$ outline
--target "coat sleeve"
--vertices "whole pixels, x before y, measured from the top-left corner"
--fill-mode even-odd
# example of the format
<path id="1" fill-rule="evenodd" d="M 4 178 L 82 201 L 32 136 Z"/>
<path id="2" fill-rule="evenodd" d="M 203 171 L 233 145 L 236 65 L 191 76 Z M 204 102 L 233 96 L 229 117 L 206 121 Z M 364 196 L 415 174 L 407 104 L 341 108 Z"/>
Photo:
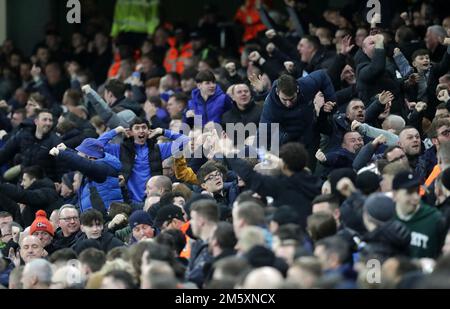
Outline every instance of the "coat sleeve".
<path id="1" fill-rule="evenodd" d="M 251 186 L 251 189 L 260 194 L 266 196 L 270 196 L 276 199 L 284 190 L 278 178 L 269 176 L 262 175 L 254 171 L 250 164 L 245 161 L 241 159 L 233 158 L 226 158 L 225 161 L 245 182 Z"/>
<path id="2" fill-rule="evenodd" d="M 198 180 L 197 176 L 193 170 L 191 169 L 193 168 L 188 167 L 186 159 L 183 157 L 179 158 L 174 159 L 174 170 L 176 178 L 181 181 L 191 184 L 198 185 Z"/>
<path id="3" fill-rule="evenodd" d="M 0 164 L 5 164 L 8 160 L 12 159 L 15 154 L 19 152 L 20 138 L 20 134 L 16 134 L 8 140 L 4 146 L 0 149 Z"/>
<path id="4" fill-rule="evenodd" d="M 6 183 L 0 185 L 0 193 L 4 194 L 13 200 L 19 203 L 25 204 L 34 211 L 40 210 L 40 207 L 32 207 L 35 205 L 42 205 L 49 202 L 49 198 L 52 192 L 50 192 L 51 188 L 46 188 L 31 190 L 27 190 L 15 185 Z"/>
<path id="5" fill-rule="evenodd" d="M 119 126 L 128 127 L 127 123 L 119 118 L 116 113 L 113 112 L 106 102 L 102 99 L 98 93 L 91 89 L 86 95 L 86 97 L 92 105 L 96 112 L 107 125 L 110 128 L 115 128 Z"/>
<path id="6" fill-rule="evenodd" d="M 352 165 L 353 169 L 357 171 L 366 166 L 370 161 L 372 157 L 376 150 L 376 149 L 372 143 L 369 143 L 364 146 L 361 149 L 356 156 L 354 160 Z"/>
<path id="7" fill-rule="evenodd" d="M 336 95 L 335 90 L 331 81 L 328 75 L 325 70 L 318 70 L 303 78 L 298 79 L 298 83 L 300 87 L 300 90 L 303 95 L 303 101 L 309 102 L 314 99 L 315 95 L 320 91 L 324 94 L 325 102 L 329 101 L 336 102 Z"/>
<path id="8" fill-rule="evenodd" d="M 64 151 L 61 151 L 57 157 L 58 158 L 64 160 L 70 166 L 72 170 L 77 170 L 92 180 L 99 183 L 106 181 L 106 178 L 110 176 L 115 177 L 119 176 L 117 171 L 106 163 L 94 161 L 80 157 L 75 152 L 68 150 Z"/>
<path id="9" fill-rule="evenodd" d="M 374 56 L 372 60 L 368 63 L 362 64 L 357 71 L 357 79 L 365 83 L 369 83 L 376 82 L 376 80 L 385 69 L 386 63 L 386 57 L 384 49 L 375 49 Z"/>

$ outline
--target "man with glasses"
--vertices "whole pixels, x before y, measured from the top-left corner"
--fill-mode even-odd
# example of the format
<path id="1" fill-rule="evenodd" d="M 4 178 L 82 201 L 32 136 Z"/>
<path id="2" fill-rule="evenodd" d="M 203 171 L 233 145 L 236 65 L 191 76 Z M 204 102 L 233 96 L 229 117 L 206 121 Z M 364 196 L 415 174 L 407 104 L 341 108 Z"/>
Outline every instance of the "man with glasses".
<path id="1" fill-rule="evenodd" d="M 72 248 L 75 244 L 82 234 L 80 228 L 80 224 L 79 215 L 77 209 L 72 205 L 63 205 L 60 209 L 58 217 L 59 217 L 58 223 L 59 227 L 56 231 L 53 243 L 55 247 L 59 249 L 66 248 Z"/>
<path id="2" fill-rule="evenodd" d="M 209 161 L 200 168 L 197 173 L 197 177 L 203 194 L 207 194 L 211 196 L 215 199 L 219 206 L 220 211 L 221 219 L 225 219 L 231 216 L 231 206 L 234 200 L 230 200 L 229 191 L 230 188 L 225 188 L 224 183 L 224 176 L 225 170 L 220 169 L 223 168 L 213 161 Z"/>
<path id="3" fill-rule="evenodd" d="M 325 102 L 334 106 L 335 103 L 328 102 L 336 102 L 336 97 L 334 88 L 329 77 L 324 70 L 320 70 L 297 80 L 293 77 L 289 75 L 282 75 L 274 84 L 268 96 L 264 105 L 260 121 L 259 142 L 261 143 L 263 138 L 267 138 L 267 144 L 269 147 L 272 136 L 276 132 L 271 132 L 270 124 L 279 124 L 279 129 L 280 145 L 295 141 L 300 142 L 306 145 L 312 145 L 313 131 L 315 120 L 314 104 L 312 102 L 316 94 L 320 91 L 324 94 Z M 263 126 L 260 124 L 267 124 L 267 136 L 261 136 Z M 252 83 L 256 89 L 258 89 L 256 81 L 252 79 Z"/>
<path id="4" fill-rule="evenodd" d="M 409 171 L 404 171 L 399 173 L 394 177 L 392 185 L 394 202 L 396 202 L 396 219 L 407 226 L 411 232 L 410 257 L 417 258 L 427 257 L 430 258 L 435 258 L 439 256 L 446 234 L 445 226 L 446 226 L 444 217 L 440 214 L 438 210 L 427 205 L 421 202 L 419 192 L 419 178 Z"/>

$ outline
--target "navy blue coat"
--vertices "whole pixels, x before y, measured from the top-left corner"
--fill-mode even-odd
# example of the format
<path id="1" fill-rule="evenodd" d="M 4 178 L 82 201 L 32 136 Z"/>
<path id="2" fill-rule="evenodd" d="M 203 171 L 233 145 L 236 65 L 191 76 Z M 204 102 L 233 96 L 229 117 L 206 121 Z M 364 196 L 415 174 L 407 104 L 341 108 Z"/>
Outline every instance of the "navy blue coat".
<path id="1" fill-rule="evenodd" d="M 320 70 L 297 80 L 299 88 L 299 92 L 296 105 L 292 108 L 288 108 L 282 104 L 277 94 L 277 87 L 278 81 L 275 82 L 264 104 L 260 122 L 259 134 L 262 134 L 262 129 L 267 123 L 267 146 L 269 146 L 272 135 L 270 125 L 279 123 L 280 128 L 280 144 L 284 144 L 290 142 L 301 142 L 306 145 L 310 145 L 314 136 L 313 132 L 314 128 L 315 114 L 313 100 L 317 92 L 321 91 L 324 95 L 325 101 L 329 101 L 336 102 L 335 90 L 329 77 L 324 70 Z"/>

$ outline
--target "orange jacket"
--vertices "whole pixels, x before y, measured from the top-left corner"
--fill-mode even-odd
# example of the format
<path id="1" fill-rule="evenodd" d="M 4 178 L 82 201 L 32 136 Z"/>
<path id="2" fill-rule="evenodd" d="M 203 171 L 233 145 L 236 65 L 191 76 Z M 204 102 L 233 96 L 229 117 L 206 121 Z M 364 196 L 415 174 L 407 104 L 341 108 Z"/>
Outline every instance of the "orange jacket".
<path id="1" fill-rule="evenodd" d="M 265 25 L 262 22 L 258 11 L 256 8 L 255 1 L 248 1 L 248 2 L 245 6 L 241 6 L 237 12 L 235 16 L 235 20 L 243 25 L 245 30 L 243 37 L 243 41 L 246 42 L 255 38 L 259 32 L 267 29 Z"/>
<path id="2" fill-rule="evenodd" d="M 168 41 L 169 45 L 171 46 L 167 52 L 164 61 L 164 66 L 167 72 L 176 72 L 180 74 L 183 73 L 185 67 L 186 61 L 192 58 L 193 54 L 192 43 L 190 42 L 183 44 L 178 50 L 175 38 L 169 38 Z"/>
<path id="3" fill-rule="evenodd" d="M 186 240 L 186 244 L 184 249 L 183 250 L 180 254 L 180 258 L 181 257 L 188 259 L 190 258 L 191 254 L 191 239 L 186 233 L 190 226 L 190 221 L 187 221 L 181 228 L 181 230 L 185 236 Z"/>

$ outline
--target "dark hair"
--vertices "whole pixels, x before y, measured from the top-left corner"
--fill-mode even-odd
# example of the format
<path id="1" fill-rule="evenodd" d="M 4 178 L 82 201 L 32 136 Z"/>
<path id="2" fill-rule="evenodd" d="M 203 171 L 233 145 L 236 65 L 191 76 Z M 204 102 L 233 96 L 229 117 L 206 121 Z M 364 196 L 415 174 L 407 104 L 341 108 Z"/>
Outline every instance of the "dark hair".
<path id="1" fill-rule="evenodd" d="M 283 73 L 278 80 L 277 89 L 278 92 L 281 92 L 287 96 L 294 96 L 298 89 L 298 85 L 296 79 L 290 75 L 284 74 Z"/>
<path id="2" fill-rule="evenodd" d="M 66 95 L 70 100 L 73 104 L 71 105 L 75 106 L 80 105 L 80 102 L 82 98 L 82 93 L 77 90 L 72 89 L 68 89 L 66 92 Z"/>
<path id="3" fill-rule="evenodd" d="M 129 204 L 118 202 L 112 202 L 110 205 L 109 212 L 109 216 L 112 220 L 117 214 L 125 214 L 128 216 L 130 216 L 132 212 L 132 208 Z"/>
<path id="4" fill-rule="evenodd" d="M 415 61 L 416 57 L 420 56 L 429 55 L 430 55 L 430 51 L 426 49 L 420 49 L 415 51 L 414 51 L 412 55 L 412 61 Z"/>
<path id="5" fill-rule="evenodd" d="M 350 249 L 349 245 L 342 237 L 335 235 L 336 236 L 332 236 L 324 238 L 318 241 L 315 246 L 316 248 L 319 246 L 323 246 L 328 256 L 334 252 L 337 256 L 341 264 L 346 262 L 349 259 L 350 255 Z"/>
<path id="6" fill-rule="evenodd" d="M 279 228 L 275 234 L 280 240 L 281 242 L 289 240 L 291 241 L 293 240 L 298 244 L 302 243 L 304 239 L 304 236 L 301 227 L 297 224 L 290 223 L 280 226 Z"/>
<path id="7" fill-rule="evenodd" d="M 307 219 L 307 229 L 311 237 L 314 242 L 329 236 L 335 235 L 337 231 L 336 223 L 334 218 L 331 214 L 322 212 L 318 212 L 309 216 Z"/>
<path id="8" fill-rule="evenodd" d="M 316 196 L 311 203 L 312 205 L 322 203 L 329 203 L 333 210 L 339 208 L 339 198 L 337 197 L 333 194 L 321 194 L 323 195 Z"/>
<path id="9" fill-rule="evenodd" d="M 210 200 L 203 199 L 193 203 L 191 209 L 191 213 L 194 211 L 198 213 L 198 215 L 204 218 L 208 221 L 210 222 L 214 222 L 214 223 L 219 221 L 219 208 L 216 201 L 214 200 Z"/>
<path id="10" fill-rule="evenodd" d="M 161 108 L 162 104 L 161 98 L 158 96 L 151 96 L 149 99 L 148 97 L 148 101 L 154 105 L 155 107 L 160 108 Z"/>
<path id="11" fill-rule="evenodd" d="M 238 206 L 236 214 L 239 219 L 243 219 L 246 223 L 248 225 L 253 225 L 258 226 L 262 224 L 264 224 L 264 209 L 258 204 L 253 202 L 247 201 L 249 202 L 244 202 L 242 203 Z"/>
<path id="12" fill-rule="evenodd" d="M 212 71 L 208 70 L 205 70 L 201 71 L 196 75 L 195 80 L 197 83 L 208 82 L 216 82 L 216 79 Z"/>
<path id="13" fill-rule="evenodd" d="M 188 68 L 184 70 L 180 77 L 182 81 L 183 80 L 185 80 L 194 79 L 195 81 L 197 75 L 199 72 L 194 68 Z"/>
<path id="14" fill-rule="evenodd" d="M 131 122 L 129 127 L 130 127 L 131 130 L 133 126 L 142 124 L 146 124 L 149 129 L 150 127 L 150 126 L 149 122 L 145 119 L 139 117 L 135 117 Z"/>
<path id="15" fill-rule="evenodd" d="M 236 245 L 237 241 L 237 239 L 233 229 L 233 225 L 231 223 L 225 222 L 219 222 L 215 231 L 212 238 L 216 240 L 218 244 L 221 249 L 229 249 L 233 250 Z"/>
<path id="16" fill-rule="evenodd" d="M 436 106 L 436 110 L 443 109 L 447 109 L 446 104 L 447 103 L 441 103 Z"/>
<path id="17" fill-rule="evenodd" d="M 319 38 L 317 36 L 309 35 L 304 35 L 302 38 L 307 40 L 313 47 L 315 49 L 319 49 L 321 45 L 320 42 Z"/>
<path id="18" fill-rule="evenodd" d="M 25 167 L 23 170 L 23 174 L 27 174 L 32 178 L 36 179 L 40 179 L 44 178 L 44 170 L 39 166 L 28 166 L 30 167 Z"/>
<path id="19" fill-rule="evenodd" d="M 106 257 L 104 252 L 95 248 L 88 248 L 81 252 L 79 256 L 79 259 L 81 263 L 85 264 L 89 267 L 92 272 L 96 272 L 100 270 L 106 262 Z"/>
<path id="20" fill-rule="evenodd" d="M 181 92 L 179 92 L 172 94 L 169 98 L 169 99 L 173 97 L 175 98 L 175 99 L 178 103 L 182 103 L 185 107 L 186 106 L 189 100 L 188 96 L 185 94 Z"/>
<path id="21" fill-rule="evenodd" d="M 102 225 L 103 225 L 104 222 L 102 213 L 97 210 L 93 209 L 91 209 L 87 211 L 82 213 L 80 217 L 80 221 L 81 225 L 87 226 L 91 226 L 96 223 Z"/>
<path id="22" fill-rule="evenodd" d="M 415 33 L 413 29 L 407 26 L 403 25 L 397 29 L 397 35 L 399 39 L 399 43 L 408 43 L 415 39 L 416 34 Z"/>
<path id="23" fill-rule="evenodd" d="M 288 169 L 294 172 L 298 172 L 303 171 L 308 162 L 308 152 L 302 144 L 298 143 L 287 143 L 281 147 L 279 156 L 283 161 L 286 165 Z"/>
<path id="24" fill-rule="evenodd" d="M 47 113 L 52 115 L 53 118 L 53 116 L 52 112 L 48 109 L 41 109 L 37 111 L 36 115 L 36 119 L 39 118 L 40 115 L 44 113 Z"/>
<path id="25" fill-rule="evenodd" d="M 71 248 L 64 248 L 54 252 L 49 256 L 48 261 L 53 264 L 57 262 L 66 262 L 72 260 L 77 259 L 77 253 Z"/>
<path id="26" fill-rule="evenodd" d="M 115 281 L 119 281 L 124 284 L 125 288 L 128 289 L 135 289 L 136 287 L 134 280 L 132 276 L 129 272 L 122 270 L 112 270 L 105 274 L 104 278 L 108 277 L 112 277 Z"/>
<path id="27" fill-rule="evenodd" d="M 182 252 L 186 245 L 186 238 L 184 234 L 180 230 L 176 229 L 169 229 L 165 230 L 159 235 L 158 236 L 156 240 L 158 241 L 158 237 L 162 235 L 166 234 L 171 236 L 173 240 L 173 245 L 174 249 L 178 255 Z"/>
<path id="28" fill-rule="evenodd" d="M 117 99 L 123 97 L 127 88 L 126 84 L 117 79 L 112 79 L 105 85 L 105 89 L 111 92 Z"/>
<path id="29" fill-rule="evenodd" d="M 215 161 L 209 161 L 200 167 L 200 168 L 197 172 L 197 177 L 200 183 L 203 184 L 205 181 L 205 177 L 209 174 L 213 172 L 218 171 L 223 172 L 217 165 Z"/>

